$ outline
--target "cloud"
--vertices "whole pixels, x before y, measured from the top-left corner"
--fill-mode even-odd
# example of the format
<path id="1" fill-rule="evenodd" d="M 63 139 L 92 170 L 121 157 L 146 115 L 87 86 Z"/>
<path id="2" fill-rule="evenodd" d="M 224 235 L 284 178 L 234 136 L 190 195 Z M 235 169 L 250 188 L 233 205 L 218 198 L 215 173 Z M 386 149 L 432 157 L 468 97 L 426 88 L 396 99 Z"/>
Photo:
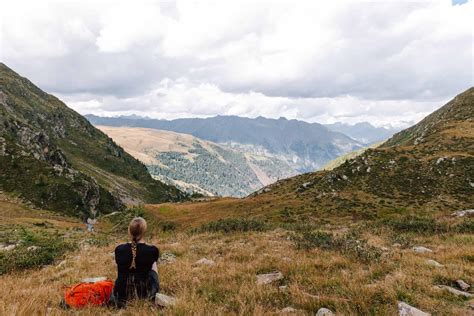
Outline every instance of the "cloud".
<path id="1" fill-rule="evenodd" d="M 399 122 L 415 120 L 473 84 L 473 29 L 474 1 L 455 6 L 449 0 L 431 1 L 288 1 L 113 1 L 44 1 L 8 0 L 2 2 L 1 12 L 0 47 L 1 60 L 21 74 L 27 76 L 45 90 L 59 94 L 78 109 L 107 113 L 133 111 L 166 117 L 229 114 L 248 116 L 262 115 L 274 117 L 285 116 L 308 120 L 323 119 L 359 120 L 374 119 L 381 123 L 395 120 Z"/>
<path id="2" fill-rule="evenodd" d="M 92 95 L 60 96 L 73 108 L 79 112 L 85 114 L 90 113 L 100 115 L 114 116 L 136 114 L 162 119 L 173 119 L 185 117 L 206 117 L 218 115 L 234 115 L 250 117 L 256 117 L 261 116 L 273 118 L 285 117 L 289 119 L 302 119 L 309 122 L 331 123 L 337 121 L 352 123 L 363 121 L 369 121 L 378 125 L 387 125 L 404 126 L 420 119 L 438 106 L 436 102 L 401 100 L 381 101 L 360 99 L 352 96 L 343 96 L 332 98 L 296 98 L 267 96 L 259 92 L 233 93 L 223 91 L 213 84 L 192 82 L 184 78 L 175 80 L 165 79 L 144 94 L 135 97 L 119 98 L 112 96 L 106 96 L 98 98 Z"/>

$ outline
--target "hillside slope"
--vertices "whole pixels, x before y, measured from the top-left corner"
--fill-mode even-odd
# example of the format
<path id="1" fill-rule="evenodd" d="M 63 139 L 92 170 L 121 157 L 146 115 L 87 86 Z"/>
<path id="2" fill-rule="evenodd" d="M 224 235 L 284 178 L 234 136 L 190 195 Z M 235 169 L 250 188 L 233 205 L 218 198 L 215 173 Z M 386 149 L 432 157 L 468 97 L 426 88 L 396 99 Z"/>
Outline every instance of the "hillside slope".
<path id="1" fill-rule="evenodd" d="M 131 154 L 145 164 L 153 176 L 167 183 L 175 185 L 184 190 L 191 192 L 196 192 L 206 195 L 234 196 L 239 197 L 245 196 L 280 179 L 296 175 L 290 166 L 283 161 L 270 157 L 237 151 L 218 144 L 202 140 L 191 135 L 153 129 L 118 127 L 96 126 L 102 131 L 108 135 Z"/>
<path id="2" fill-rule="evenodd" d="M 234 116 L 218 116 L 204 119 L 194 118 L 173 120 L 171 121 L 132 117 L 100 117 L 92 115 L 85 115 L 94 125 L 140 127 L 172 131 L 180 133 L 190 134 L 201 139 L 227 145 L 242 150 L 275 157 L 281 160 L 285 160 L 291 167 L 299 172 L 306 172 L 318 169 L 331 160 L 345 153 L 361 148 L 361 144 L 345 135 L 340 133 L 331 131 L 319 123 L 310 123 L 282 118 L 278 119 L 271 119 L 260 117 L 253 119 Z"/>
<path id="3" fill-rule="evenodd" d="M 309 207 L 355 216 L 372 216 L 381 210 L 394 211 L 406 209 L 427 210 L 446 210 L 470 208 L 474 205 L 474 88 L 470 88 L 456 97 L 447 104 L 414 126 L 398 133 L 380 147 L 368 150 L 358 157 L 349 160 L 333 170 L 306 174 L 281 181 L 262 190 L 263 194 L 281 201 L 292 201 L 303 208 Z"/>
<path id="4" fill-rule="evenodd" d="M 83 117 L 69 108 L 57 98 L 42 91 L 28 80 L 20 76 L 0 62 L 0 189 L 17 194 L 39 206 L 63 212 L 86 215 L 90 213 L 107 212 L 123 208 L 124 203 L 141 201 L 146 202 L 161 202 L 181 199 L 183 195 L 179 190 L 152 179 L 144 165 L 128 154 L 103 133 L 95 128 Z"/>

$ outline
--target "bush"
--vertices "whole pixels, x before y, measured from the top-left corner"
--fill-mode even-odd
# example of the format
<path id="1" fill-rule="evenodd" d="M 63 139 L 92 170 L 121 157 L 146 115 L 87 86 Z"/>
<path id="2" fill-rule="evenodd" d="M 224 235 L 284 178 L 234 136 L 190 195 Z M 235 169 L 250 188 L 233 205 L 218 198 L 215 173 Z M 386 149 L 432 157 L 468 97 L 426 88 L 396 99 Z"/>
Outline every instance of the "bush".
<path id="1" fill-rule="evenodd" d="M 295 244 L 298 249 L 309 249 L 317 247 L 324 249 L 331 249 L 334 245 L 334 239 L 332 234 L 319 231 L 314 232 L 303 232 L 301 236 L 295 238 Z"/>
<path id="2" fill-rule="evenodd" d="M 458 232 L 459 233 L 474 233 L 474 220 L 470 219 L 466 219 L 461 223 L 455 226 L 454 227 L 454 231 Z"/>
<path id="3" fill-rule="evenodd" d="M 376 247 L 369 245 L 366 240 L 361 240 L 357 239 L 357 235 L 353 233 L 347 234 L 340 237 L 336 237 L 330 233 L 318 231 L 314 232 L 305 232 L 295 238 L 295 246 L 299 249 L 307 249 L 316 248 L 337 250 L 346 255 L 354 257 L 360 261 L 367 263 L 379 260 L 382 254 L 381 250 Z"/>
<path id="4" fill-rule="evenodd" d="M 21 239 L 18 245 L 13 250 L 0 252 L 0 275 L 6 273 L 13 271 L 37 267 L 44 265 L 50 264 L 63 255 L 68 251 L 75 249 L 76 245 L 72 243 L 64 241 L 64 239 L 61 235 L 41 234 L 25 230 L 21 231 Z"/>
<path id="5" fill-rule="evenodd" d="M 247 219 L 222 219 L 217 221 L 211 222 L 203 225 L 199 228 L 194 230 L 194 232 L 236 232 L 259 231 L 263 231 L 266 227 L 265 223 L 257 220 Z"/>
<path id="6" fill-rule="evenodd" d="M 448 228 L 446 224 L 437 222 L 434 218 L 422 217 L 410 215 L 400 218 L 383 220 L 383 224 L 387 225 L 396 231 L 403 232 L 426 233 L 440 233 L 447 232 Z"/>
<path id="7" fill-rule="evenodd" d="M 175 231 L 177 228 L 177 224 L 173 222 L 162 222 L 160 225 L 162 231 L 164 232 L 171 231 Z"/>

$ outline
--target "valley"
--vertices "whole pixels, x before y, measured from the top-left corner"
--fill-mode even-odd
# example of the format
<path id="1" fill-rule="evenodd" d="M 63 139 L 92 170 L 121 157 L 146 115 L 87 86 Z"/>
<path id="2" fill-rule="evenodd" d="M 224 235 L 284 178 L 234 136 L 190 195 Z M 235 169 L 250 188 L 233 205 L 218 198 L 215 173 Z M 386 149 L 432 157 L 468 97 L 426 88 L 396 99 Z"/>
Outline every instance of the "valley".
<path id="1" fill-rule="evenodd" d="M 190 194 L 197 193 L 209 196 L 228 196 L 243 197 L 255 191 L 280 179 L 289 177 L 298 174 L 284 161 L 273 157 L 237 150 L 224 145 L 202 140 L 191 135 L 153 129 L 141 128 L 96 126 L 136 158 L 144 163 L 153 177 L 168 184 L 173 185 Z"/>
<path id="2" fill-rule="evenodd" d="M 474 239 L 473 213 L 474 197 L 474 88 L 468 89 L 415 125 L 396 134 L 386 142 L 345 157 L 326 170 L 309 172 L 293 176 L 291 166 L 287 161 L 258 154 L 259 150 L 243 150 L 245 143 L 215 142 L 187 134 L 133 126 L 93 126 L 54 97 L 47 94 L 3 65 L 0 80 L 1 145 L 0 204 L 1 233 L 0 243 L 0 314 L 37 314 L 60 315 L 69 313 L 58 306 L 63 288 L 89 277 L 116 278 L 113 252 L 114 246 L 127 240 L 127 225 L 134 216 L 144 216 L 149 226 L 146 239 L 160 247 L 161 255 L 158 266 L 161 280 L 161 293 L 170 297 L 168 306 L 158 307 L 146 301 L 132 301 L 124 313 L 137 314 L 293 314 L 309 315 L 323 312 L 346 315 L 402 315 L 406 309 L 441 315 L 469 315 L 473 311 Z M 246 196 L 242 198 L 193 196 L 177 188 L 215 195 L 205 182 L 218 183 L 225 195 Z M 116 310 L 105 307 L 89 307 L 77 312 L 82 315 L 117 314 Z M 93 232 L 86 232 L 84 220 L 87 215 L 99 220 Z M 239 188 L 224 181 L 228 176 L 238 177 Z M 351 142 L 343 144 L 346 153 L 360 147 Z M 167 169 L 181 173 L 182 183 L 173 179 Z M 152 180 L 148 170 L 159 180 Z"/>

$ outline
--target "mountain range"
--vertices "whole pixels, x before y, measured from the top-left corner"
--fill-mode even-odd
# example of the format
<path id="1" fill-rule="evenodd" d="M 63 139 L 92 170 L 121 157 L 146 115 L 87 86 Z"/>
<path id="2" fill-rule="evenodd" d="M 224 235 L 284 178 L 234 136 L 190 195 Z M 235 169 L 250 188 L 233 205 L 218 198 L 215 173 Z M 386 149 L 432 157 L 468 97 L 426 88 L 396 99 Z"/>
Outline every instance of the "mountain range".
<path id="1" fill-rule="evenodd" d="M 171 184 L 191 194 L 196 193 L 212 196 L 230 196 L 243 197 L 255 191 L 280 179 L 289 177 L 298 174 L 286 162 L 273 157 L 240 151 L 223 145 L 200 139 L 191 135 L 161 130 L 144 128 L 124 127 L 96 126 L 102 131 L 108 135 L 128 152 L 145 164 L 153 177 L 166 183 Z"/>
<path id="2" fill-rule="evenodd" d="M 4 64 L 0 62 L 0 189 L 18 196 L 40 207 L 83 216 L 93 215 L 99 212 L 105 213 L 125 208 L 125 204 L 144 202 L 153 203 L 182 200 L 187 196 L 174 187 L 152 179 L 143 163 L 132 157 L 105 134 L 91 125 L 85 118 L 68 107 L 57 98 L 42 91 L 27 79 L 20 76 Z"/>
<path id="3" fill-rule="evenodd" d="M 352 125 L 345 123 L 337 122 L 332 124 L 325 124 L 326 127 L 333 131 L 339 132 L 344 134 L 361 143 L 367 145 L 371 145 L 388 139 L 397 132 L 401 130 L 400 128 L 396 128 L 376 127 L 368 122 L 360 122 Z"/>
<path id="4" fill-rule="evenodd" d="M 258 117 L 254 119 L 235 116 L 219 116 L 208 118 L 193 118 L 170 120 L 162 120 L 134 117 L 100 117 L 92 115 L 86 115 L 88 120 L 95 125 L 122 127 L 137 127 L 158 129 L 193 135 L 198 138 L 227 146 L 242 151 L 279 159 L 284 161 L 299 173 L 313 171 L 319 169 L 329 161 L 345 153 L 362 148 L 362 144 L 341 133 L 332 131 L 320 124 L 282 118 L 278 119 L 273 119 Z"/>

